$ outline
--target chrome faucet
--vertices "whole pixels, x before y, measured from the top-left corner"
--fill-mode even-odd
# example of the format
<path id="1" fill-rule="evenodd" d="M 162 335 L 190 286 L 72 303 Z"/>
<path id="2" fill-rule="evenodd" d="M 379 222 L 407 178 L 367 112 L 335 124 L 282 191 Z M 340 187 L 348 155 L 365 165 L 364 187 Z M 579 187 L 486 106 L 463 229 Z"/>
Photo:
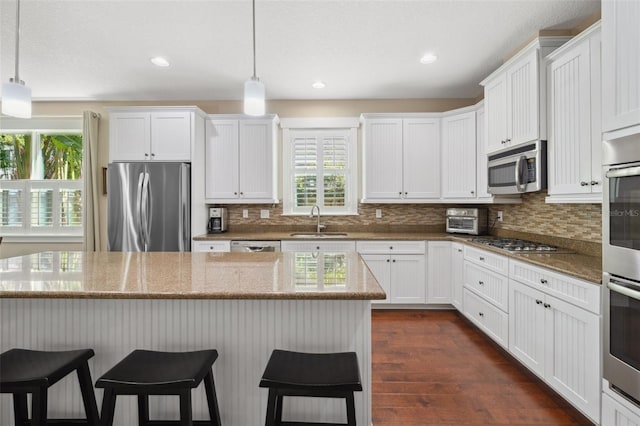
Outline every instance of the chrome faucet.
<path id="1" fill-rule="evenodd" d="M 317 228 L 316 232 L 319 233 L 322 231 L 320 230 L 325 228 L 325 226 L 320 224 L 320 207 L 317 205 L 315 205 L 311 208 L 310 217 L 313 217 L 314 215 L 314 211 L 317 210 Z"/>

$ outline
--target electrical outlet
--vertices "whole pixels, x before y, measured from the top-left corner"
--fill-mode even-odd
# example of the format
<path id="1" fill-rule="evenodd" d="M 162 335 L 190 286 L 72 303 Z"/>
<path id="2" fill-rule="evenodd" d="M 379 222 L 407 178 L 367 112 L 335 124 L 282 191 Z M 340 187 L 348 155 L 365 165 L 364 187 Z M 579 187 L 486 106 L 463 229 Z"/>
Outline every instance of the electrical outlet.
<path id="1" fill-rule="evenodd" d="M 246 219 L 247 218 L 249 217 L 248 209 L 243 209 L 242 212 L 242 217 Z"/>
<path id="2" fill-rule="evenodd" d="M 382 218 L 382 210 L 380 209 L 376 209 L 375 212 L 375 217 L 379 219 L 380 218 Z"/>
<path id="3" fill-rule="evenodd" d="M 498 211 L 497 214 L 497 221 L 502 222 L 503 220 L 503 213 L 502 211 Z"/>
<path id="4" fill-rule="evenodd" d="M 269 210 L 265 209 L 261 209 L 260 212 L 260 218 L 263 219 L 268 219 L 269 217 Z"/>

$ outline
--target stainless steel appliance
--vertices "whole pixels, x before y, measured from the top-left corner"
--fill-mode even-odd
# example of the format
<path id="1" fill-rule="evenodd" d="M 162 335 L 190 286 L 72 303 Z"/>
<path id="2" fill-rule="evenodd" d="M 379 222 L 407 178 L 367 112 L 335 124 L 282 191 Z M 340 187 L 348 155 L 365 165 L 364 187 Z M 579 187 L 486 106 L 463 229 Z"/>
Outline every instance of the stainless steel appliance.
<path id="1" fill-rule="evenodd" d="M 603 143 L 604 184 L 603 191 L 603 294 L 604 317 L 603 374 L 613 388 L 640 406 L 640 135 L 636 134 Z"/>
<path id="2" fill-rule="evenodd" d="M 488 192 L 494 194 L 519 194 L 539 191 L 547 188 L 547 175 L 546 164 L 547 160 L 546 149 L 546 141 L 540 140 L 517 147 L 504 149 L 488 156 Z"/>
<path id="3" fill-rule="evenodd" d="M 210 207 L 209 211 L 208 232 L 209 234 L 222 233 L 227 231 L 228 221 L 228 217 L 227 208 L 219 207 Z"/>
<path id="4" fill-rule="evenodd" d="M 488 227 L 488 213 L 486 208 L 450 208 L 446 210 L 446 232 L 453 233 L 461 233 L 473 235 L 481 235 L 486 234 Z"/>
<path id="5" fill-rule="evenodd" d="M 542 253 L 546 254 L 555 253 L 571 253 L 570 250 L 560 248 L 556 246 L 519 239 L 513 238 L 501 238 L 488 237 L 484 238 L 474 238 L 470 241 L 477 243 L 504 250 L 510 253 Z"/>
<path id="6" fill-rule="evenodd" d="M 108 251 L 190 251 L 190 163 L 140 162 L 138 163 L 111 163 L 108 167 L 108 223 Z"/>
<path id="7" fill-rule="evenodd" d="M 279 241 L 231 241 L 231 252 L 244 252 L 248 253 L 269 252 L 280 252 L 281 246 Z"/>

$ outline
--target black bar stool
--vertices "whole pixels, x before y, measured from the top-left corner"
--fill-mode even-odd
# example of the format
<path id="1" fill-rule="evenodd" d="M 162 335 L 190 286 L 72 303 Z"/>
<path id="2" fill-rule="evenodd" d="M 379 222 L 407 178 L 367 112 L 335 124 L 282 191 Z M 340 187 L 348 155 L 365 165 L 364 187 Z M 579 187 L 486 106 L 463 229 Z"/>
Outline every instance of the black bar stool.
<path id="1" fill-rule="evenodd" d="M 265 426 L 285 425 L 316 425 L 320 423 L 290 422 L 282 423 L 283 396 L 323 397 L 328 398 L 346 398 L 347 420 L 346 425 L 355 426 L 356 422 L 354 398 L 354 391 L 362 391 L 361 381 L 356 352 L 318 354 L 273 350 L 260 382 L 260 387 L 269 388 L 269 393 Z"/>
<path id="2" fill-rule="evenodd" d="M 84 405 L 86 417 L 83 422 L 78 424 L 99 426 L 99 418 L 91 376 L 87 361 L 94 356 L 94 351 L 90 349 L 67 351 L 40 351 L 21 349 L 12 349 L 0 355 L 0 393 L 13 393 L 15 425 L 47 425 L 47 414 L 48 388 L 75 370 L 77 374 Z M 28 419 L 27 397 L 28 393 L 32 394 L 32 420 Z M 80 419 L 70 420 L 65 420 L 79 423 Z"/>
<path id="3" fill-rule="evenodd" d="M 212 370 L 212 366 L 218 356 L 217 350 L 206 350 L 190 352 L 162 352 L 142 350 L 135 350 L 97 380 L 96 387 L 104 388 L 104 392 L 101 415 L 104 426 L 112 426 L 117 395 L 137 395 L 139 425 L 170 424 L 178 424 L 182 426 L 190 426 L 194 424 L 192 419 L 191 390 L 199 385 L 204 380 L 210 418 L 211 422 L 196 422 L 195 424 L 221 425 Z M 149 395 L 178 395 L 180 399 L 180 422 L 149 421 Z"/>

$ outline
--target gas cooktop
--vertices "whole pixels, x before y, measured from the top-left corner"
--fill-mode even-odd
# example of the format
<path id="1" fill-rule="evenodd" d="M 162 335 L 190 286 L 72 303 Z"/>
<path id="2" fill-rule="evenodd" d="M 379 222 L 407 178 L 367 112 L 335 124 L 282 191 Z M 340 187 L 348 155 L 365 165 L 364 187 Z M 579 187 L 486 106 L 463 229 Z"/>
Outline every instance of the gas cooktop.
<path id="1" fill-rule="evenodd" d="M 507 251 L 511 253 L 538 253 L 542 254 L 561 253 L 571 253 L 570 250 L 559 248 L 555 246 L 518 239 L 511 238 L 478 237 L 471 240 L 473 242 L 486 245 Z"/>

